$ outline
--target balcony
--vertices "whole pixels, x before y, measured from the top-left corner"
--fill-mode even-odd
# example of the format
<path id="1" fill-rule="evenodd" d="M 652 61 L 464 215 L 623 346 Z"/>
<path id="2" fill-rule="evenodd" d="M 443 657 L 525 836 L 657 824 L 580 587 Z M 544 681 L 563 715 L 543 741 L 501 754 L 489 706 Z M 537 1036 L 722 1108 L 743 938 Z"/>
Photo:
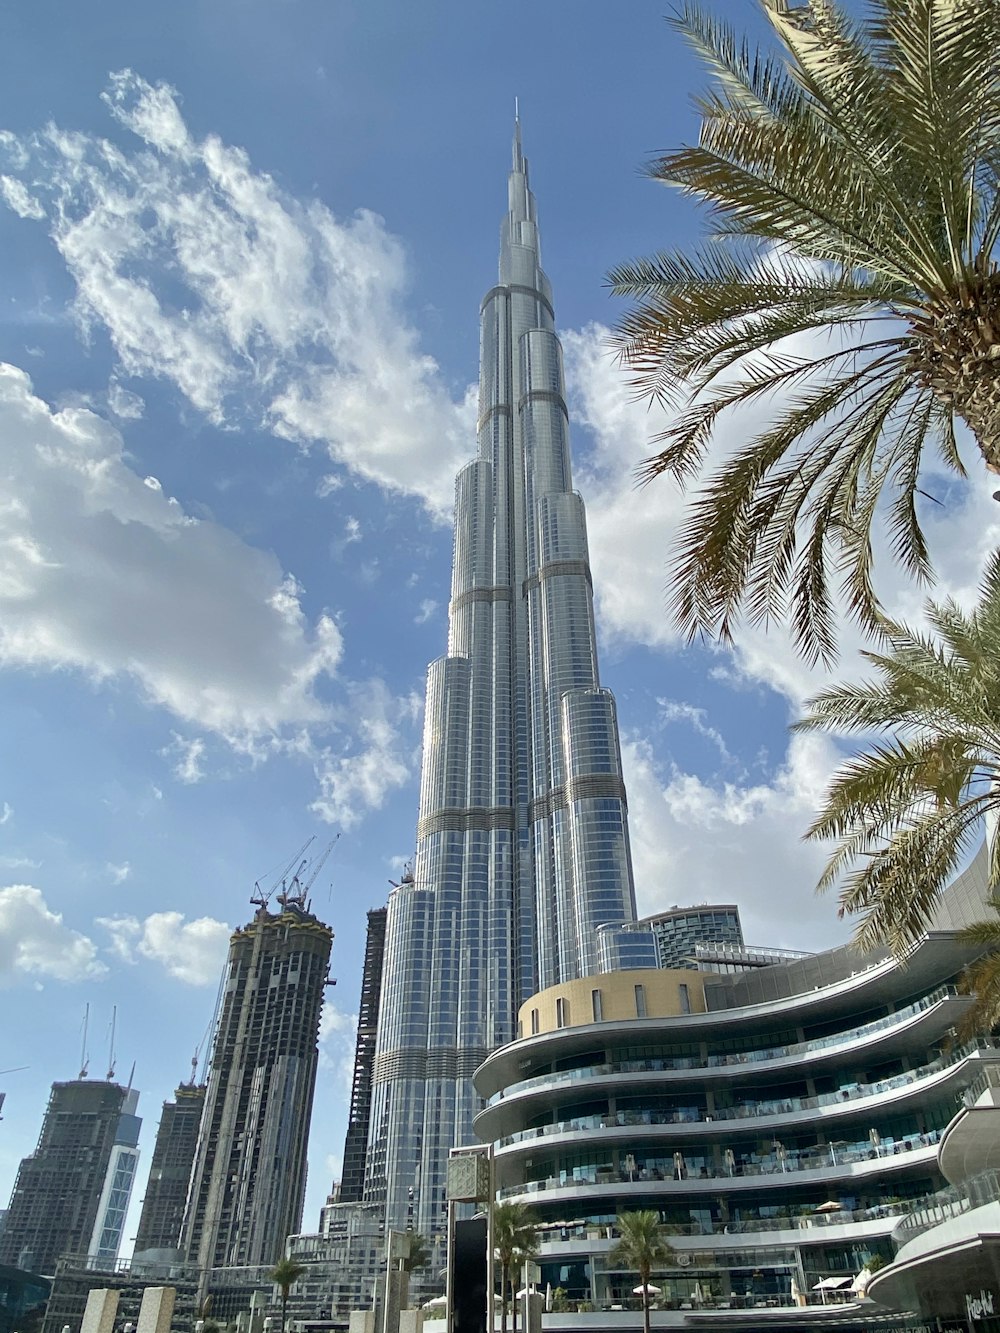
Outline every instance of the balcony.
<path id="1" fill-rule="evenodd" d="M 999 1058 L 995 1049 L 977 1041 L 942 1054 L 926 1065 L 871 1084 L 848 1084 L 835 1091 L 814 1096 L 748 1100 L 736 1106 L 715 1108 L 711 1113 L 695 1106 L 664 1111 L 624 1111 L 567 1120 L 518 1131 L 498 1139 L 498 1151 L 538 1140 L 597 1130 L 629 1131 L 614 1137 L 624 1139 L 633 1138 L 646 1127 L 670 1126 L 671 1136 L 727 1132 L 744 1128 L 741 1122 L 767 1119 L 785 1122 L 788 1118 L 826 1109 L 856 1111 L 859 1103 L 871 1101 L 875 1110 L 885 1101 L 899 1100 L 892 1095 L 901 1091 L 918 1090 L 923 1093 L 931 1082 L 948 1076 L 971 1057 L 980 1052 Z M 484 1127 L 481 1120 L 477 1124 L 477 1132 L 484 1137 Z"/>
<path id="2" fill-rule="evenodd" d="M 821 1038 L 754 1050 L 699 1057 L 668 1057 L 629 1061 L 612 1061 L 576 1069 L 541 1074 L 518 1082 L 494 1094 L 487 1102 L 488 1108 L 536 1089 L 552 1090 L 584 1080 L 609 1075 L 622 1075 L 634 1073 L 710 1073 L 751 1069 L 765 1073 L 771 1065 L 778 1071 L 783 1063 L 800 1064 L 814 1056 L 834 1055 L 839 1051 L 851 1051 L 871 1040 L 905 1028 L 916 1018 L 958 997 L 955 986 L 941 986 L 928 995 L 880 1019 Z"/>

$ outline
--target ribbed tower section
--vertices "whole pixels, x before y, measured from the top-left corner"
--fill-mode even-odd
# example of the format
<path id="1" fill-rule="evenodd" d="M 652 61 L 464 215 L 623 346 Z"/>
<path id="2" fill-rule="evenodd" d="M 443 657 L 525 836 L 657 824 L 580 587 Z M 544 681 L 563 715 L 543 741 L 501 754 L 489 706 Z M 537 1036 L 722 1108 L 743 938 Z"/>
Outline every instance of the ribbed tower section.
<path id="1" fill-rule="evenodd" d="M 473 1072 L 491 1050 L 512 1039 L 518 1004 L 536 989 L 597 970 L 596 927 L 635 919 L 634 894 L 614 698 L 599 682 L 584 505 L 572 486 L 562 355 L 554 324 L 551 287 L 541 267 L 536 210 L 517 124 L 501 239 L 498 281 L 481 303 L 478 454 L 457 477 L 448 653 L 428 670 L 420 807 L 413 881 L 394 890 L 389 905 L 365 1198 L 385 1203 L 388 1224 L 438 1236 L 444 1225 L 444 1174 L 449 1148 L 472 1140 Z"/>

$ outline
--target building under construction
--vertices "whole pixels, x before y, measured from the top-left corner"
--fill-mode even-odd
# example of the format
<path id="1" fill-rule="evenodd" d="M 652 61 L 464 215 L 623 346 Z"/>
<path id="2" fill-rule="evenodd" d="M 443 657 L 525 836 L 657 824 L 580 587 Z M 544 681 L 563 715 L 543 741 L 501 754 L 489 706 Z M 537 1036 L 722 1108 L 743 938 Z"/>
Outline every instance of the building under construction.
<path id="1" fill-rule="evenodd" d="M 176 1088 L 174 1100 L 163 1103 L 143 1205 L 135 1241 L 135 1254 L 137 1258 L 150 1251 L 174 1250 L 179 1246 L 190 1179 L 194 1162 L 207 1086 L 193 1080 Z"/>
<path id="2" fill-rule="evenodd" d="M 334 933 L 313 914 L 305 896 L 327 854 L 323 854 L 307 879 L 296 876 L 278 892 L 272 912 L 267 894 L 257 892 L 255 918 L 231 938 L 181 1242 L 186 1259 L 203 1270 L 275 1263 L 283 1255 L 286 1237 L 300 1228 L 305 1187 L 306 1153 L 318 1058 L 318 1027 Z"/>
<path id="3" fill-rule="evenodd" d="M 339 1203 L 360 1203 L 362 1199 L 369 1132 L 372 1091 L 372 1075 L 378 1027 L 379 1004 L 385 943 L 387 907 L 368 910 L 368 922 L 359 1011 L 350 1110 L 346 1135 L 339 1195 Z"/>
<path id="4" fill-rule="evenodd" d="M 95 1246 L 101 1249 L 105 1259 L 114 1260 L 122 1233 L 118 1224 L 116 1239 L 107 1239 L 109 1208 L 115 1221 L 123 1220 L 134 1170 L 134 1156 L 139 1124 L 133 1091 L 114 1082 L 82 1079 L 53 1083 L 36 1150 L 20 1164 L 0 1242 L 0 1263 L 52 1276 L 61 1254 L 96 1254 Z M 112 1156 L 118 1147 L 132 1161 L 127 1181 L 117 1179 L 122 1174 Z"/>

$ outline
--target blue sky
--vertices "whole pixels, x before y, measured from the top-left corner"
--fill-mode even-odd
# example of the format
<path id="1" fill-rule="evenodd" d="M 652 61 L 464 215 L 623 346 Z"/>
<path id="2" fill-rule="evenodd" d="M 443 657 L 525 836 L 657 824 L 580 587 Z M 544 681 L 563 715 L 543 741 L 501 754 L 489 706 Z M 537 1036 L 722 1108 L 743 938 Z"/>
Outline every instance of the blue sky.
<path id="1" fill-rule="evenodd" d="M 714 899 L 739 901 L 750 941 L 820 949 L 844 937 L 831 903 L 812 898 L 820 853 L 798 841 L 837 757 L 830 741 L 787 737 L 787 722 L 820 678 L 797 661 L 781 633 L 743 632 L 729 652 L 679 646 L 663 608 L 666 551 L 684 501 L 668 484 L 635 492 L 630 475 L 659 420 L 634 403 L 605 346 L 616 308 L 602 282 L 613 262 L 694 238 L 700 219 L 683 199 L 641 178 L 642 160 L 695 134 L 690 98 L 701 79 L 656 0 L 390 4 L 380 0 L 179 0 L 170 6 L 40 0 L 0 15 L 0 362 L 0 988 L 9 1022 L 0 1055 L 6 1101 L 0 1135 L 0 1196 L 6 1200 L 21 1156 L 33 1147 L 50 1081 L 77 1075 L 84 1007 L 90 1003 L 90 1073 L 106 1069 L 111 1008 L 118 1005 L 117 1074 L 135 1065 L 147 1166 L 158 1111 L 207 1033 L 229 929 L 247 918 L 251 888 L 310 835 L 340 838 L 312 894 L 337 934 L 310 1158 L 307 1229 L 340 1163 L 366 909 L 382 903 L 413 843 L 424 669 L 444 649 L 450 556 L 449 507 L 454 470 L 472 452 L 479 299 L 494 280 L 515 94 L 519 100 L 569 376 L 577 482 L 588 504 L 604 675 L 620 702 L 640 910 Z M 966 596 L 998 535 L 988 486 L 978 477 L 929 518 L 945 585 Z M 888 571 L 889 602 L 912 615 L 921 597 Z M 719 450 L 750 428 L 733 420 Z"/>

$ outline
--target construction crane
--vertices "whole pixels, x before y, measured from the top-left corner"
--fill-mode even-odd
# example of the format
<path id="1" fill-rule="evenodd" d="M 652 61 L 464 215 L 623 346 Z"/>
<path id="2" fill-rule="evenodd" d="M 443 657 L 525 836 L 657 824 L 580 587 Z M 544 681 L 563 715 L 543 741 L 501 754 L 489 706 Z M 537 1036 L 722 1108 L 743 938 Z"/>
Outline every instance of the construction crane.
<path id="1" fill-rule="evenodd" d="M 279 903 L 283 906 L 290 902 L 300 906 L 306 906 L 306 896 L 340 837 L 339 832 L 326 846 L 309 868 L 308 878 L 303 880 L 302 873 L 307 864 L 304 860 L 287 888 L 278 897 Z"/>
<path id="2" fill-rule="evenodd" d="M 271 898 L 278 889 L 279 883 L 281 887 L 281 893 L 278 898 L 286 892 L 286 882 L 289 874 L 294 866 L 299 863 L 292 880 L 293 884 L 307 864 L 307 860 L 302 859 L 306 851 L 315 839 L 315 835 L 311 835 L 293 855 L 287 864 L 278 874 L 276 878 L 266 890 L 261 887 L 260 881 L 255 881 L 254 888 L 250 901 L 261 908 L 266 909 Z"/>

